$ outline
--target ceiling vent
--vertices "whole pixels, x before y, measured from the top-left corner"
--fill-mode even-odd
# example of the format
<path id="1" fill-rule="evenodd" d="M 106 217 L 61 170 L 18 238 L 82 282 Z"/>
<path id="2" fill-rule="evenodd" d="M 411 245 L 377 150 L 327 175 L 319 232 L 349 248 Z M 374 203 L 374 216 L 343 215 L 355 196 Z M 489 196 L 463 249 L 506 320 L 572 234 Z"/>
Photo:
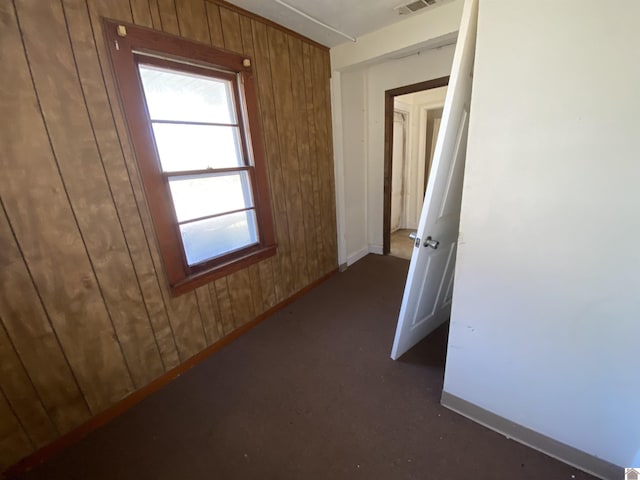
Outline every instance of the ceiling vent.
<path id="1" fill-rule="evenodd" d="M 399 5 L 393 9 L 398 12 L 399 15 L 406 15 L 411 14 L 437 3 L 437 0 L 416 0 L 407 4 Z"/>

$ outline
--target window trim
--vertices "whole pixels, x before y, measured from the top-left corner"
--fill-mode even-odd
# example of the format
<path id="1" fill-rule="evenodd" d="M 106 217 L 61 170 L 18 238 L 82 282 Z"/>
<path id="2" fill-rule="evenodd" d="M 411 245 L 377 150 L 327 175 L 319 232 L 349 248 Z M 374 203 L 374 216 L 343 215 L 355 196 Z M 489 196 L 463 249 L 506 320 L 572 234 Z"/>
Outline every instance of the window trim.
<path id="1" fill-rule="evenodd" d="M 276 249 L 263 143 L 260 128 L 259 110 L 251 59 L 245 56 L 146 28 L 102 18 L 103 26 L 112 68 L 136 161 L 143 185 L 166 275 L 172 295 L 180 295 L 211 281 L 247 267 L 276 253 Z M 160 164 L 137 67 L 140 55 L 152 59 L 153 65 L 175 66 L 177 62 L 187 71 L 202 73 L 202 69 L 218 71 L 232 81 L 243 156 L 252 186 L 259 239 L 259 243 L 223 255 L 212 260 L 188 266 L 166 176 Z"/>

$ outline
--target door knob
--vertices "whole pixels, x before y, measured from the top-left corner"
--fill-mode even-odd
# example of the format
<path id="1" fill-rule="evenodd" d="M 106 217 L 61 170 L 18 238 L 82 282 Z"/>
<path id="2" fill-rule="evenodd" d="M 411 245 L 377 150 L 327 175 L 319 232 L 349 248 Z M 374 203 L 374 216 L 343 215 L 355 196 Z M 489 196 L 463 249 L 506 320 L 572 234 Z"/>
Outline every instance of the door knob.
<path id="1" fill-rule="evenodd" d="M 439 241 L 435 240 L 433 240 L 431 236 L 429 236 L 425 239 L 424 243 L 424 247 L 430 247 L 434 249 L 434 250 L 438 248 L 439 244 Z"/>
<path id="2" fill-rule="evenodd" d="M 409 238 L 415 241 L 415 247 L 419 247 L 420 245 L 420 240 L 417 236 L 417 232 L 414 231 L 409 233 Z"/>

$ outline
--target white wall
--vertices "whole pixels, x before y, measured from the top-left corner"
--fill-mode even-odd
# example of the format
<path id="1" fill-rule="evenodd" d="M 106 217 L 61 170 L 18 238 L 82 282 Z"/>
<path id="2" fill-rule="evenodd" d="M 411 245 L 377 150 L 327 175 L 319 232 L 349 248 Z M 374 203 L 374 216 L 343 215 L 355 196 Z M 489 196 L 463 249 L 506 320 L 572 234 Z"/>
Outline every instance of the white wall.
<path id="1" fill-rule="evenodd" d="M 437 47 L 454 39 L 459 27 L 463 4 L 463 0 L 455 0 L 441 5 L 427 8 L 421 12 L 408 16 L 404 20 L 359 37 L 356 42 L 347 42 L 331 49 L 331 63 L 333 71 L 342 71 L 351 68 L 409 54 L 421 50 Z"/>
<path id="2" fill-rule="evenodd" d="M 383 191 L 384 169 L 384 96 L 386 90 L 445 76 L 450 75 L 455 45 L 450 45 L 445 47 L 426 51 L 419 54 L 397 60 L 388 61 L 368 67 L 367 78 L 367 159 L 368 229 L 367 236 L 369 243 L 370 251 L 381 253 L 383 242 Z"/>
<path id="3" fill-rule="evenodd" d="M 366 156 L 366 106 L 365 101 L 366 93 L 366 70 L 357 70 L 343 73 L 341 77 L 343 97 L 342 108 L 343 142 L 342 150 L 344 157 L 343 168 L 345 231 L 347 263 L 351 264 L 368 253 L 367 227 Z"/>
<path id="4" fill-rule="evenodd" d="M 384 150 L 384 94 L 386 90 L 448 75 L 450 71 L 453 57 L 454 45 L 448 45 L 395 60 L 387 60 L 379 63 L 345 71 L 340 74 L 341 118 L 335 128 L 341 128 L 341 144 L 336 146 L 336 165 L 342 163 L 342 167 L 337 167 L 337 176 L 342 172 L 344 183 L 344 207 L 346 250 L 346 260 L 350 265 L 369 252 L 382 253 Z"/>
<path id="5" fill-rule="evenodd" d="M 640 153 L 640 1 L 603 2 L 598 0 L 540 0 L 536 2 L 514 2 L 510 0 L 481 0 L 469 139 L 452 316 L 444 390 L 507 419 L 619 466 L 640 465 Z"/>
<path id="6" fill-rule="evenodd" d="M 443 76 L 449 74 L 455 40 L 461 16 L 463 0 L 455 0 L 411 16 L 405 20 L 358 38 L 357 43 L 347 43 L 331 49 L 332 83 L 332 109 L 334 116 L 334 163 L 336 178 L 336 201 L 338 222 L 339 264 L 351 264 L 369 252 L 382 253 L 382 161 L 384 98 L 384 90 Z M 371 148 L 380 149 L 370 156 Z M 370 134 L 380 136 L 372 140 Z M 374 118 L 377 125 L 370 125 Z"/>

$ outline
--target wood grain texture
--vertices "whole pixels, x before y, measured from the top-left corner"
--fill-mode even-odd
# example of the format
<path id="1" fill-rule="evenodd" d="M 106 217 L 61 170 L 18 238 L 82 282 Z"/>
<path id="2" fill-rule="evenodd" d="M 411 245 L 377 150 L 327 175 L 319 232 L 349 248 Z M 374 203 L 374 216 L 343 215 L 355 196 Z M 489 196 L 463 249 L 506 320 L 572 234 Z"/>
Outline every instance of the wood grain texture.
<path id="1" fill-rule="evenodd" d="M 233 313 L 233 307 L 231 303 L 227 278 L 226 277 L 214 281 L 217 302 L 219 307 L 222 329 L 225 335 L 228 334 L 236 328 Z"/>
<path id="2" fill-rule="evenodd" d="M 164 303 L 157 274 L 153 264 L 136 201 L 130 173 L 124 158 L 123 150 L 113 117 L 112 108 L 105 88 L 104 74 L 96 54 L 96 46 L 86 6 L 82 0 L 64 0 L 63 6 L 80 81 L 97 144 L 120 221 L 146 308 L 165 369 L 174 368 L 179 362 L 175 342 Z"/>
<path id="3" fill-rule="evenodd" d="M 257 264 L 257 273 L 253 267 L 252 280 L 252 290 L 256 313 L 263 312 L 267 310 L 276 304 L 276 300 L 273 276 L 273 257 Z M 240 16 L 240 29 L 243 53 L 255 61 L 256 54 L 254 43 L 251 18 Z M 260 84 L 260 74 L 256 68 L 253 73 L 259 86 Z M 264 118 L 261 105 L 259 104 L 261 119 Z M 258 298 L 257 289 L 260 288 L 261 298 Z M 271 206 L 273 212 L 273 202 L 271 197 Z M 267 151 L 266 145 L 263 147 L 265 152 Z M 263 135 L 263 143 L 265 139 Z M 265 124 L 263 119 L 262 124 Z"/>
<path id="4" fill-rule="evenodd" d="M 0 63 L 12 66 L 0 75 L 0 116 L 8 120 L 0 131 L 0 169 L 11 173 L 0 178 L 0 470 L 88 421 L 93 416 L 201 354 L 207 347 L 223 341 L 328 272 L 336 263 L 334 210 L 327 50 L 224 2 L 204 0 L 67 0 L 56 2 L 0 1 Z M 253 59 L 278 251 L 276 256 L 174 298 L 168 288 L 150 214 L 107 55 L 101 20 L 102 16 L 151 28 L 242 53 Z"/>
<path id="5" fill-rule="evenodd" d="M 281 155 L 278 138 L 279 134 L 275 111 L 275 103 L 273 95 L 272 66 L 270 57 L 267 33 L 267 27 L 260 22 L 252 21 L 252 30 L 255 56 L 254 57 L 255 67 L 259 80 L 258 86 L 262 121 L 263 134 L 268 162 L 268 168 L 270 183 L 270 189 L 278 249 L 278 255 L 272 264 L 273 268 L 275 294 L 277 302 L 286 297 L 286 293 L 293 290 L 293 284 L 291 251 L 289 235 L 289 220 L 287 214 L 287 197 L 284 185 L 281 161 Z"/>
<path id="6" fill-rule="evenodd" d="M 129 0 L 131 11 L 133 18 L 134 23 L 151 28 L 153 25 L 151 10 L 149 0 Z"/>
<path id="7" fill-rule="evenodd" d="M 218 328 L 219 314 L 216 301 L 215 308 L 212 300 L 209 285 L 205 285 L 198 288 L 195 291 L 199 308 L 206 342 L 207 346 L 212 344 L 219 340 L 222 336 Z"/>
<path id="8" fill-rule="evenodd" d="M 19 419 L 34 447 L 42 447 L 56 438 L 58 433 L 51 419 L 48 415 L 33 385 L 4 328 L 0 324 L 0 386 L 13 410 Z"/>
<path id="9" fill-rule="evenodd" d="M 198 1 L 192 0 L 175 0 L 177 14 L 180 33 L 183 37 L 203 43 L 210 44 L 210 39 L 205 2 L 205 0 Z"/>
<path id="10" fill-rule="evenodd" d="M 224 42 L 220 12 L 220 7 L 217 5 L 206 1 L 206 7 L 211 45 L 218 48 L 224 48 Z"/>
<path id="11" fill-rule="evenodd" d="M 318 255 L 315 238 L 316 228 L 315 224 L 313 186 L 313 175 L 310 151 L 310 147 L 307 94 L 305 83 L 302 42 L 298 38 L 288 37 L 288 44 L 291 72 L 293 111 L 297 151 L 298 167 L 298 180 L 300 187 L 300 198 L 301 202 L 299 206 L 302 214 L 302 221 L 304 225 L 305 260 L 308 276 L 315 278 L 321 274 L 318 263 Z M 291 168 L 292 175 L 295 169 Z"/>
<path id="12" fill-rule="evenodd" d="M 180 34 L 179 23 L 177 17 L 177 10 L 175 0 L 157 0 L 158 8 L 159 9 L 161 26 L 162 31 L 173 34 L 178 35 Z"/>
<path id="13" fill-rule="evenodd" d="M 295 123 L 295 108 L 292 89 L 290 61 L 287 39 L 284 33 L 277 29 L 269 27 L 267 31 L 269 49 L 272 66 L 272 75 L 273 97 L 280 99 L 275 104 L 275 113 L 278 129 L 278 138 L 280 146 L 283 179 L 284 187 L 287 193 L 286 204 L 287 214 L 289 221 L 289 233 L 291 248 L 291 262 L 293 270 L 293 276 L 292 291 L 284 292 L 287 296 L 300 288 L 308 282 L 309 277 L 306 262 L 306 244 L 299 175 L 299 161 L 297 149 L 297 139 Z"/>
<path id="14" fill-rule="evenodd" d="M 237 328 L 247 323 L 257 316 L 254 309 L 252 295 L 250 278 L 248 270 L 241 270 L 227 277 L 228 287 L 233 313 L 235 327 Z"/>
<path id="15" fill-rule="evenodd" d="M 315 47 L 316 55 L 322 64 L 323 70 L 322 75 L 317 77 L 319 79 L 324 96 L 324 103 L 317 106 L 322 113 L 321 117 L 324 117 L 326 124 L 325 153 L 323 160 L 325 167 L 324 175 L 322 177 L 328 184 L 328 207 L 326 211 L 329 217 L 327 225 L 328 230 L 325 233 L 328 243 L 328 247 L 326 250 L 327 267 L 325 273 L 333 270 L 338 267 L 337 238 L 337 223 L 335 185 L 334 158 L 332 138 L 333 138 L 333 130 L 331 108 L 331 93 L 330 86 L 331 72 L 330 57 L 324 53 L 323 49 Z"/>
<path id="16" fill-rule="evenodd" d="M 1 389 L 0 390 L 0 465 L 9 465 L 15 460 L 23 457 L 31 452 L 33 448 L 25 432 L 23 427 L 20 423 Z"/>
<path id="17" fill-rule="evenodd" d="M 72 208 L 55 158 L 31 77 L 14 12 L 4 8 L 0 16 L 2 35 L 0 61 L 11 66 L 0 78 L 0 116 L 13 119 L 0 130 L 0 142 L 5 149 L 0 161 L 2 170 L 13 174 L 0 176 L 0 183 L 5 209 L 43 302 L 92 412 L 97 412 L 123 397 L 134 388 L 112 324 Z"/>
<path id="18" fill-rule="evenodd" d="M 41 5 L 18 0 L 16 4 L 22 27 L 23 38 L 43 116 L 47 125 L 52 148 L 96 276 L 108 313 L 135 387 L 143 386 L 165 371 L 142 298 L 111 191 L 106 176 L 78 76 L 66 29 L 65 19 L 60 3 L 47 2 Z M 50 62 L 50 45 L 58 45 L 55 62 Z"/>
<path id="19" fill-rule="evenodd" d="M 310 47 L 310 54 L 314 88 L 313 87 L 316 134 L 316 146 L 318 153 L 318 172 L 320 199 L 320 204 L 328 207 L 321 211 L 321 217 L 323 234 L 321 240 L 323 263 L 325 273 L 334 269 L 337 263 L 337 256 L 334 252 L 337 240 L 335 236 L 336 227 L 335 222 L 335 202 L 331 138 L 331 125 L 330 110 L 327 111 L 327 107 L 330 103 L 329 86 L 329 75 L 322 51 L 315 47 Z"/>
<path id="20" fill-rule="evenodd" d="M 95 37 L 100 63 L 105 74 L 104 78 L 111 104 L 113 117 L 120 138 L 120 142 L 131 179 L 138 211 L 148 240 L 148 247 L 156 271 L 159 276 L 161 291 L 178 352 L 180 361 L 184 361 L 202 349 L 206 345 L 196 298 L 194 292 L 175 298 L 171 297 L 161 261 L 149 210 L 144 195 L 139 173 L 129 140 L 126 124 L 119 102 L 119 98 L 110 67 L 103 38 L 99 35 Z M 89 0 L 89 9 L 93 32 L 100 32 L 102 27 L 100 17 L 121 18 L 125 21 L 131 21 L 127 0 L 119 0 L 107 3 L 97 0 Z M 175 9 L 168 8 L 167 16 L 175 15 Z"/>
<path id="21" fill-rule="evenodd" d="M 162 30 L 162 28 L 159 9 L 157 0 L 148 0 L 149 7 L 152 23 L 152 28 L 158 30 Z"/>
<path id="22" fill-rule="evenodd" d="M 242 39 L 240 30 L 239 17 L 237 13 L 226 8 L 220 8 L 220 15 L 221 25 L 225 49 L 239 53 L 243 53 Z"/>
<path id="23" fill-rule="evenodd" d="M 9 225 L 4 207 L 0 216 L 0 293 L 0 317 L 8 336 L 20 355 L 23 364 L 51 419 L 60 433 L 65 433 L 89 418 L 90 412 L 84 397 L 70 368 L 56 334 L 51 324 Z"/>
<path id="24" fill-rule="evenodd" d="M 322 211 L 320 197 L 320 180 L 321 171 L 319 168 L 319 161 L 321 154 L 317 132 L 314 97 L 314 76 L 310 45 L 303 43 L 302 48 L 302 62 L 304 73 L 304 78 L 306 98 L 306 111 L 308 120 L 309 136 L 309 154 L 312 189 L 308 194 L 312 196 L 313 200 L 313 218 L 314 218 L 312 234 L 316 240 L 316 251 L 318 255 L 318 263 L 317 267 L 320 272 L 325 268 L 321 260 L 324 258 L 324 250 L 321 243 L 324 233 L 322 219 Z"/>

